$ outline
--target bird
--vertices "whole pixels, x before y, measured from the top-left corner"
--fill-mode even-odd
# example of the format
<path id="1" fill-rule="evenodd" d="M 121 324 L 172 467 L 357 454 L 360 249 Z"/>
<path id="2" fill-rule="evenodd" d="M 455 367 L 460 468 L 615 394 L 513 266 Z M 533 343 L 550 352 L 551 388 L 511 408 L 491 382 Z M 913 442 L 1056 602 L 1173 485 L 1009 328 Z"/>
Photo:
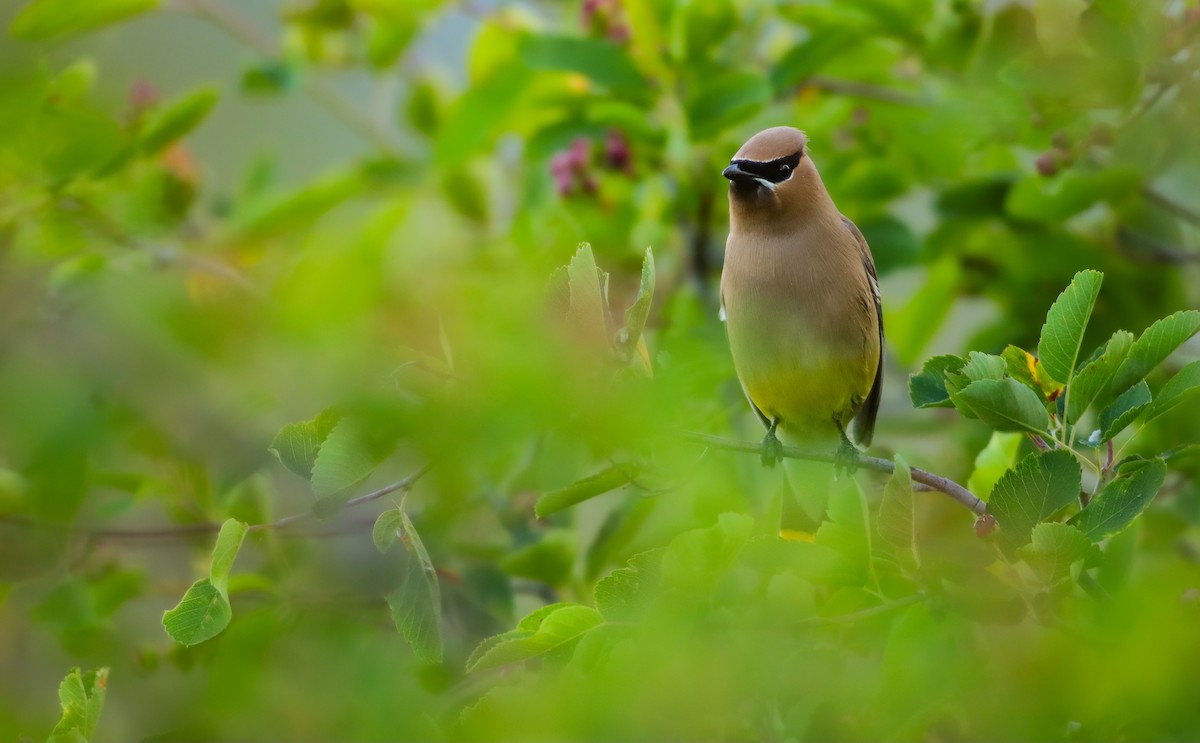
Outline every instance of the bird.
<path id="1" fill-rule="evenodd" d="M 841 469 L 854 470 L 859 452 L 845 432 L 850 424 L 857 444 L 870 446 L 879 409 L 882 383 L 884 337 L 881 294 L 873 256 L 860 229 L 835 206 L 808 152 L 808 135 L 794 127 L 778 126 L 756 133 L 738 150 L 722 173 L 729 181 L 729 231 L 720 286 L 720 304 L 735 371 L 748 401 L 767 431 L 762 443 L 762 464 L 771 468 L 782 459 L 782 445 L 776 432 L 799 445 L 838 440 L 835 458 Z"/>

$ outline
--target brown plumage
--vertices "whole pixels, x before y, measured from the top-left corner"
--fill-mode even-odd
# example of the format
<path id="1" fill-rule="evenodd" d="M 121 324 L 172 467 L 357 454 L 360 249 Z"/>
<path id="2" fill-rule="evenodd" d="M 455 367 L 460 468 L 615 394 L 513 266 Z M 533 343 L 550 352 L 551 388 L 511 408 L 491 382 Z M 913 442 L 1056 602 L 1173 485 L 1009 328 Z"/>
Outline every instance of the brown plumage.
<path id="1" fill-rule="evenodd" d="M 777 127 L 760 132 L 744 144 L 723 174 L 730 179 L 730 229 L 721 284 L 722 308 L 735 367 L 747 397 L 773 437 L 775 425 L 792 439 L 809 440 L 837 437 L 854 418 L 853 434 L 861 446 L 870 444 L 880 399 L 883 330 L 879 291 L 872 255 L 859 229 L 837 210 L 806 150 L 807 136 L 795 128 Z"/>

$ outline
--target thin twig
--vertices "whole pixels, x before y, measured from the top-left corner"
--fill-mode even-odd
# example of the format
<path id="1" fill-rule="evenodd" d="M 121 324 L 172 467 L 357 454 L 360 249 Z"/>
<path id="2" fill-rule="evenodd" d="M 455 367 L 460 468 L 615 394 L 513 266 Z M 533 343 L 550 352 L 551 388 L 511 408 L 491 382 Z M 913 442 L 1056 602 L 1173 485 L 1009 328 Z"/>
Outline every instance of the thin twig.
<path id="1" fill-rule="evenodd" d="M 887 87 L 856 81 L 832 78 L 818 75 L 814 75 L 805 79 L 801 82 L 802 86 L 811 86 L 831 93 L 906 106 L 919 107 L 927 105 L 927 101 L 913 95 Z"/>
<path id="2" fill-rule="evenodd" d="M 156 528 L 83 528 L 61 527 L 65 531 L 90 539 L 105 540 L 141 540 L 174 539 L 195 535 L 216 534 L 220 529 L 222 524 L 211 522 Z M 340 511 L 373 501 L 392 493 L 410 490 L 420 478 L 426 474 L 432 465 L 426 464 L 409 476 L 369 493 L 349 499 L 337 510 Z M 316 517 L 316 511 L 311 510 L 287 516 L 273 522 L 249 525 L 246 531 L 253 532 L 288 528 L 296 524 Z M 0 522 L 31 528 L 55 529 L 60 527 L 24 518 L 7 516 L 0 518 Z"/>
<path id="3" fill-rule="evenodd" d="M 928 486 L 949 496 L 970 510 L 977 516 L 984 516 L 988 510 L 986 504 L 968 490 L 954 481 L 919 468 L 911 468 L 912 480 Z M 692 432 L 683 432 L 682 436 L 689 440 L 715 448 L 756 454 L 761 453 L 762 447 L 759 443 L 743 442 L 710 435 Z M 835 453 L 822 451 L 803 449 L 791 446 L 782 446 L 782 457 L 835 464 L 840 461 Z M 860 455 L 857 458 L 857 464 L 864 469 L 891 474 L 896 466 L 892 460 Z"/>

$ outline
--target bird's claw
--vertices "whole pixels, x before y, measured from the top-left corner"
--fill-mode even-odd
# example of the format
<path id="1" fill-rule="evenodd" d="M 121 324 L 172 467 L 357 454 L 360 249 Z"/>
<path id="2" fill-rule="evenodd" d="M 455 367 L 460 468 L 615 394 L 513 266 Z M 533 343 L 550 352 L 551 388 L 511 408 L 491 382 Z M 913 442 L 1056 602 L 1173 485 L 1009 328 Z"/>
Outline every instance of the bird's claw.
<path id="1" fill-rule="evenodd" d="M 783 458 L 783 445 L 777 437 L 775 433 L 776 424 L 773 422 L 762 442 L 761 449 L 761 462 L 763 466 L 769 469 L 774 468 Z"/>
<path id="2" fill-rule="evenodd" d="M 839 476 L 842 474 L 852 475 L 858 470 L 860 451 L 843 435 L 842 439 L 835 454 L 834 461 L 834 467 L 835 475 Z"/>

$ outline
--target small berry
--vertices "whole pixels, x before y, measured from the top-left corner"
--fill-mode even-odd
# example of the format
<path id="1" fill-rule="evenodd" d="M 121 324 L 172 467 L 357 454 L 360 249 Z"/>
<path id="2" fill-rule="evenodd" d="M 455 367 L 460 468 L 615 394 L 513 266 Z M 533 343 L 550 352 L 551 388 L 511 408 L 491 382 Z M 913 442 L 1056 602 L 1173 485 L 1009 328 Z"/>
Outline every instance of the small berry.
<path id="1" fill-rule="evenodd" d="M 1044 152 L 1036 158 L 1035 166 L 1038 173 L 1043 176 L 1048 177 L 1055 175 L 1059 170 L 1059 165 L 1058 160 L 1053 152 Z"/>

